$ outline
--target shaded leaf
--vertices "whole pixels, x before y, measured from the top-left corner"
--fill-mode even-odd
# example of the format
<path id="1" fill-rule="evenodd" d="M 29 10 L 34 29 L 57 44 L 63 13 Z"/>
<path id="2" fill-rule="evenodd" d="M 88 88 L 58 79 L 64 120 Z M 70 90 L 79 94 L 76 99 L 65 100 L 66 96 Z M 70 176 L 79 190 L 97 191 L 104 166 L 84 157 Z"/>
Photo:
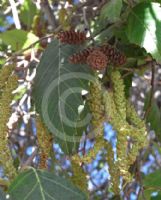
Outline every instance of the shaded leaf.
<path id="1" fill-rule="evenodd" d="M 161 113 L 159 108 L 154 98 L 152 101 L 152 102 L 150 110 L 146 119 L 147 122 L 150 123 L 151 130 L 154 130 L 158 138 L 161 142 Z M 148 108 L 149 104 L 149 100 L 150 96 L 148 93 L 145 100 L 145 104 L 144 109 L 145 111 L 150 108 Z"/>
<path id="2" fill-rule="evenodd" d="M 127 56 L 125 57 L 138 58 L 145 58 L 145 57 L 147 54 L 144 48 L 141 48 L 137 45 L 133 44 L 129 44 L 119 43 L 117 46 L 120 51 L 125 52 L 123 53 Z"/>
<path id="3" fill-rule="evenodd" d="M 55 175 L 46 171 L 37 170 L 33 168 L 31 169 L 26 171 L 20 174 L 11 184 L 9 188 L 9 193 L 13 199 L 18 200 L 69 200 L 73 199 L 81 200 L 85 200 L 86 198 L 84 194 L 78 189 L 69 181 L 61 177 Z"/>
<path id="4" fill-rule="evenodd" d="M 159 199 L 161 195 L 161 171 L 159 170 L 155 171 L 155 172 L 148 175 L 144 177 L 143 181 L 143 185 L 145 189 L 144 191 L 145 195 L 147 198 L 148 199 L 154 200 L 154 199 L 158 200 L 156 199 L 161 200 Z M 155 192 L 157 192 L 157 195 L 154 197 L 152 197 L 152 194 Z"/>
<path id="5" fill-rule="evenodd" d="M 126 33 L 130 42 L 133 43 L 140 45 L 140 46 L 145 48 L 147 52 L 152 54 L 152 55 L 157 61 L 161 61 L 161 13 L 161 9 L 160 4 L 156 3 L 145 3 L 145 2 L 139 4 L 132 9 L 130 15 L 129 15 L 126 29 Z"/>
<path id="6" fill-rule="evenodd" d="M 103 7 L 101 11 L 100 18 L 104 20 L 106 19 L 110 21 L 110 22 L 114 22 L 118 20 L 120 16 L 122 5 L 122 0 L 110 0 L 110 1 L 106 3 Z"/>
<path id="7" fill-rule="evenodd" d="M 70 154 L 76 152 L 80 141 L 80 137 L 84 129 L 86 129 L 87 124 L 90 120 L 89 118 L 88 109 L 83 110 L 86 114 L 86 118 L 82 121 L 79 110 L 80 106 L 84 107 L 84 103 L 80 92 L 84 89 L 88 90 L 88 84 L 89 80 L 93 78 L 89 69 L 87 65 L 81 65 L 69 64 L 68 60 L 69 56 L 78 50 L 78 47 L 74 47 L 70 45 L 60 45 L 58 41 L 54 40 L 48 47 L 44 53 L 42 57 L 39 65 L 37 71 L 34 88 L 34 94 L 36 105 L 37 110 L 41 115 L 44 122 L 50 131 L 52 134 L 53 132 L 55 142 L 58 142 L 65 153 Z M 85 122 L 82 125 L 81 122 Z"/>

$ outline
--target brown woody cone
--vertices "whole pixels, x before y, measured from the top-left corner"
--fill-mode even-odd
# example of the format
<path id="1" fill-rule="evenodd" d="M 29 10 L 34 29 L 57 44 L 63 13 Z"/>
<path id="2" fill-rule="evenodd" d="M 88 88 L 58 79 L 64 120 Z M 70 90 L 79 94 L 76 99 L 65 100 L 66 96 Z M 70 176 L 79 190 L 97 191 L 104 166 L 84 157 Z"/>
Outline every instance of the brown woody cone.
<path id="1" fill-rule="evenodd" d="M 77 31 L 77 32 L 73 30 L 68 30 L 70 31 L 62 31 L 58 33 L 57 37 L 62 43 L 73 44 L 81 44 L 85 42 L 86 38 L 86 33 L 84 32 Z"/>
<path id="2" fill-rule="evenodd" d="M 109 45 L 104 45 L 100 47 L 101 51 L 105 54 L 112 64 L 116 65 L 120 65 L 125 64 L 126 60 L 126 56 L 118 50 L 115 48 Z"/>
<path id="3" fill-rule="evenodd" d="M 74 54 L 75 55 L 70 56 L 69 58 L 69 62 L 73 64 L 85 64 L 87 60 L 87 58 L 91 52 L 92 52 L 97 48 L 90 47 L 85 49 L 84 50 Z"/>
<path id="4" fill-rule="evenodd" d="M 99 50 L 94 50 L 92 53 L 91 52 L 87 58 L 87 63 L 92 69 L 97 70 L 102 70 L 102 69 L 106 68 L 107 64 L 108 64 L 108 60 L 106 55 L 102 52 Z"/>

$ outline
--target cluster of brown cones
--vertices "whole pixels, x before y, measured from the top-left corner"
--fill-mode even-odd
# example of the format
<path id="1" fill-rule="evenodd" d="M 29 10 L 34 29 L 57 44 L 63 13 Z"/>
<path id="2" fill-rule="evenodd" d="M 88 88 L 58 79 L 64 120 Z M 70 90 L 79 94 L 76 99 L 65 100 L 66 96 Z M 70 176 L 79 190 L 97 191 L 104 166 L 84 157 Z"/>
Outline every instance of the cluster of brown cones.
<path id="1" fill-rule="evenodd" d="M 121 52 L 117 49 L 108 44 L 103 45 L 98 47 L 90 47 L 85 49 L 80 52 L 76 53 L 73 55 L 69 57 L 69 62 L 73 64 L 88 64 L 92 69 L 97 70 L 102 70 L 106 68 L 108 64 L 113 64 L 111 65 L 119 66 L 125 64 L 126 60 L 126 56 Z M 57 37 L 62 43 L 73 44 L 81 44 L 85 42 L 87 38 L 85 32 L 77 32 L 73 30 L 69 31 L 63 31 L 59 33 L 58 33 Z"/>

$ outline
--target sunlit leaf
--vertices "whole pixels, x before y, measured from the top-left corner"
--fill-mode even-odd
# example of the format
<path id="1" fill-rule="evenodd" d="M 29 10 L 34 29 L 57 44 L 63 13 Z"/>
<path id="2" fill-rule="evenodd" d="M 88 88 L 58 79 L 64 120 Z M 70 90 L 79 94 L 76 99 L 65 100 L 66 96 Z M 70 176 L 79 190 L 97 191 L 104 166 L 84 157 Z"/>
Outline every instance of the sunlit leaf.
<path id="1" fill-rule="evenodd" d="M 134 43 L 140 45 L 140 46 L 145 48 L 147 52 L 152 54 L 152 55 L 156 60 L 161 62 L 161 8 L 159 3 L 145 3 L 145 2 L 139 4 L 131 10 L 130 15 L 129 15 L 126 29 L 126 33 L 131 43 Z"/>
<path id="2" fill-rule="evenodd" d="M 27 47 L 33 43 L 38 39 L 33 33 L 22 30 L 17 30 L 18 29 L 14 30 L 10 30 L 0 34 L 0 40 L 1 38 L 3 42 L 8 45 L 11 45 L 12 50 L 19 50 Z"/>

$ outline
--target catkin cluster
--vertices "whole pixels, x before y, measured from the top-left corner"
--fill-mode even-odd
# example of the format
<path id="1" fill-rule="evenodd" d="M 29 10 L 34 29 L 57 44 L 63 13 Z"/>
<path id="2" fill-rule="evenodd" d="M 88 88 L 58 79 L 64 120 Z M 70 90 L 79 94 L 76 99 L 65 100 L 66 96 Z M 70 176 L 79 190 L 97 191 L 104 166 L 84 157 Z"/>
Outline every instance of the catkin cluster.
<path id="1" fill-rule="evenodd" d="M 75 162 L 87 164 L 92 162 L 95 158 L 98 152 L 103 148 L 107 150 L 107 160 L 111 177 L 111 185 L 114 193 L 118 195 L 119 191 L 120 177 L 122 177 L 125 184 L 131 182 L 133 178 L 129 170 L 130 166 L 134 163 L 138 154 L 139 150 L 147 145 L 147 141 L 146 137 L 147 133 L 146 129 L 145 122 L 139 118 L 134 108 L 125 97 L 124 90 L 124 83 L 121 76 L 120 72 L 114 69 L 111 73 L 111 83 L 112 87 L 108 90 L 103 90 L 102 86 L 98 79 L 91 83 L 90 88 L 88 99 L 89 108 L 92 115 L 91 123 L 94 129 L 95 133 L 95 144 L 93 148 L 87 153 L 83 156 L 75 155 L 72 157 Z M 117 134 L 117 158 L 118 159 L 114 160 L 114 153 L 111 144 L 103 139 L 103 121 L 108 121 L 112 125 L 114 130 L 116 130 Z M 130 141 L 132 145 L 128 145 Z"/>
<path id="2" fill-rule="evenodd" d="M 11 113 L 10 104 L 12 100 L 13 96 L 12 97 L 12 92 L 17 86 L 17 80 L 18 80 L 16 75 L 8 76 L 11 72 L 13 70 L 9 69 L 8 69 L 9 71 L 8 72 L 6 68 L 3 73 L 3 71 L 1 71 L 0 76 L 0 80 L 7 80 L 7 82 L 5 82 L 4 81 L 2 94 L 0 100 L 0 111 L 1 115 L 0 120 L 0 153 L 1 151 L 0 158 L 0 164 L 4 167 L 4 171 L 7 177 L 12 180 L 16 175 L 17 173 L 15 168 L 13 164 L 13 161 L 8 144 L 8 139 L 7 135 L 8 129 L 6 123 L 7 123 Z M 5 77 L 6 78 L 2 77 L 5 73 Z M 2 87 L 2 82 L 1 85 Z"/>
<path id="3" fill-rule="evenodd" d="M 41 120 L 39 116 L 37 116 L 36 120 L 37 132 L 37 136 L 38 144 L 40 152 L 40 159 L 39 168 L 41 169 L 45 169 L 47 167 L 46 162 L 49 156 L 50 150 L 51 152 L 52 145 L 52 141 L 53 143 L 52 137 L 49 133 L 45 126 Z"/>
<path id="4" fill-rule="evenodd" d="M 105 69 L 108 65 L 109 64 L 116 66 L 118 66 L 122 65 L 126 63 L 126 57 L 124 54 L 114 47 L 108 44 L 103 44 L 105 45 L 93 47 L 89 47 L 79 52 L 74 54 L 69 57 L 69 62 L 73 64 L 87 64 L 91 68 L 94 70 L 101 70 Z M 69 30 L 65 31 L 62 31 L 57 34 L 57 39 L 59 39 L 61 43 L 68 44 L 82 44 L 87 40 L 86 33 L 84 32 L 77 31 L 77 32 L 74 30 Z"/>
<path id="5" fill-rule="evenodd" d="M 122 176 L 126 183 L 131 181 L 132 177 L 129 171 L 130 165 L 132 165 L 133 164 L 140 149 L 144 147 L 147 143 L 146 136 L 147 132 L 146 131 L 146 127 L 144 123 L 138 116 L 133 106 L 126 100 L 124 92 L 124 84 L 121 75 L 118 71 L 112 71 L 111 75 L 112 87 L 113 85 L 112 90 L 109 91 L 105 91 L 104 96 L 105 111 L 108 122 L 110 122 L 115 130 L 117 131 L 117 160 L 115 164 L 116 165 L 118 166 L 117 175 Z M 129 138 L 133 141 L 134 141 L 132 147 L 131 146 L 130 150 L 128 146 Z M 115 172 L 114 175 L 115 176 Z"/>
<path id="6" fill-rule="evenodd" d="M 101 70 L 105 69 L 108 65 L 109 64 L 116 66 L 118 66 L 122 65 L 126 63 L 126 56 L 121 52 L 117 49 L 109 45 L 102 45 L 104 46 L 94 47 L 89 47 L 69 57 L 69 62 L 75 64 L 87 64 L 94 70 Z"/>

